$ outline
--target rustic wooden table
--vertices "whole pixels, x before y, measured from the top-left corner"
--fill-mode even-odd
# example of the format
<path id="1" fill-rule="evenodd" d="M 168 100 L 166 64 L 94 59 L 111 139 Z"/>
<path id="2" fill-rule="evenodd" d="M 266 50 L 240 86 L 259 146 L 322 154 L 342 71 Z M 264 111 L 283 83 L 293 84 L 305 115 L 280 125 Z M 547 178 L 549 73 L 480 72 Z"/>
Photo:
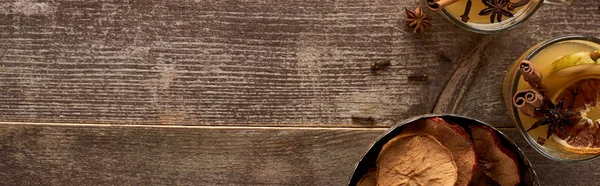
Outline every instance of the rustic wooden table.
<path id="1" fill-rule="evenodd" d="M 600 36 L 599 0 L 576 0 L 572 6 L 545 5 L 527 22 L 514 30 L 494 35 L 479 35 L 462 30 L 428 10 L 433 25 L 422 39 L 406 29 L 402 22 L 405 17 L 404 8 L 415 8 L 419 0 L 375 1 L 353 0 L 328 1 L 296 0 L 239 1 L 187 0 L 119 1 L 57 0 L 47 1 L 5 0 L 0 3 L 0 171 L 0 181 L 5 185 L 83 185 L 97 184 L 118 185 L 174 184 L 191 185 L 345 185 L 349 179 L 355 164 L 373 141 L 395 121 L 430 112 L 436 107 L 437 98 L 452 77 L 458 77 L 458 88 L 449 93 L 456 98 L 449 102 L 437 103 L 438 109 L 479 119 L 500 128 L 522 148 L 531 160 L 543 185 L 597 185 L 599 181 L 600 161 L 570 164 L 551 161 L 536 153 L 513 127 L 500 96 L 501 82 L 506 68 L 529 47 L 546 39 L 571 34 Z M 369 61 L 391 60 L 393 66 L 375 73 L 369 71 Z M 375 124 L 357 124 L 350 119 L 353 115 L 377 117 Z M 428 81 L 408 81 L 409 74 L 428 73 Z"/>

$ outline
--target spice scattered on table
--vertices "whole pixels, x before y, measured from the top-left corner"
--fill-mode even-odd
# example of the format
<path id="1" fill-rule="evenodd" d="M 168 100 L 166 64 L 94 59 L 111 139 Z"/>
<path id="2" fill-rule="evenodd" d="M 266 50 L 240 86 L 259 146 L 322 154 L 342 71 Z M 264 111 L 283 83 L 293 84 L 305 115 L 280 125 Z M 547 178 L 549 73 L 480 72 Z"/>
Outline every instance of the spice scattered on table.
<path id="1" fill-rule="evenodd" d="M 426 26 L 432 26 L 426 14 L 425 15 L 422 9 L 422 7 L 419 3 L 419 5 L 414 11 L 410 11 L 407 7 L 406 10 L 407 17 L 405 21 L 406 25 L 413 29 L 414 32 L 420 34 L 418 35 L 423 36 L 425 29 Z"/>
<path id="2" fill-rule="evenodd" d="M 371 70 L 375 71 L 378 70 L 385 68 L 389 66 L 391 66 L 391 61 L 389 60 L 382 60 L 384 61 L 371 62 L 370 65 Z"/>
<path id="3" fill-rule="evenodd" d="M 416 73 L 414 74 L 408 75 L 407 78 L 408 80 L 413 81 L 427 81 L 429 77 L 429 75 L 424 73 Z"/>
<path id="4" fill-rule="evenodd" d="M 372 116 L 352 116 L 351 118 L 353 123 L 358 124 L 374 124 L 375 122 L 375 118 Z"/>

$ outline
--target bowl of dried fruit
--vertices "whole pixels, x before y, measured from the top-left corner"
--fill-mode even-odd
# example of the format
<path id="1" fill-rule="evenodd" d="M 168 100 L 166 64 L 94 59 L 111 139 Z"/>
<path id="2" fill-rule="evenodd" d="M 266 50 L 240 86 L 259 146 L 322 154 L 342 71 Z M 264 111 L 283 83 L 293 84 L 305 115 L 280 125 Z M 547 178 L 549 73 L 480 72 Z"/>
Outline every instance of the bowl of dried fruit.
<path id="1" fill-rule="evenodd" d="M 505 186 L 528 185 L 539 186 L 538 179 L 529 161 L 519 148 L 501 132 L 487 124 L 477 120 L 453 115 L 435 115 L 431 114 L 417 117 L 398 123 L 390 128 L 378 139 L 372 145 L 367 152 L 357 164 L 348 186 L 368 186 L 411 185 L 484 186 L 498 185 Z"/>

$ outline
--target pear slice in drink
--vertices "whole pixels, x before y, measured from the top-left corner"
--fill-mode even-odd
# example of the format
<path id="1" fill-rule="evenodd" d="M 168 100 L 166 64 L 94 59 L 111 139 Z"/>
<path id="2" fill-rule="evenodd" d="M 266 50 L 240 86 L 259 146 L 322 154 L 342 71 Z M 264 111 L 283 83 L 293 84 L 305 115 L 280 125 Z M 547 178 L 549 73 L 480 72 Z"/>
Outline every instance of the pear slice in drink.
<path id="1" fill-rule="evenodd" d="M 600 64 L 600 58 L 594 59 L 592 57 L 592 53 L 595 53 L 593 52 L 579 52 L 573 54 L 564 56 L 553 62 L 550 67 L 551 69 L 550 74 L 553 74 L 561 70 L 572 67 L 587 64 Z M 600 52 L 600 50 L 596 51 L 595 52 Z"/>
<path id="2" fill-rule="evenodd" d="M 564 56 L 555 61 L 549 66 L 550 71 L 549 75 L 542 80 L 542 85 L 548 92 L 548 96 L 551 100 L 555 100 L 559 93 L 567 87 L 583 79 L 600 78 L 600 58 L 594 59 L 592 54 L 600 53 L 600 49 L 593 52 L 580 52 Z"/>

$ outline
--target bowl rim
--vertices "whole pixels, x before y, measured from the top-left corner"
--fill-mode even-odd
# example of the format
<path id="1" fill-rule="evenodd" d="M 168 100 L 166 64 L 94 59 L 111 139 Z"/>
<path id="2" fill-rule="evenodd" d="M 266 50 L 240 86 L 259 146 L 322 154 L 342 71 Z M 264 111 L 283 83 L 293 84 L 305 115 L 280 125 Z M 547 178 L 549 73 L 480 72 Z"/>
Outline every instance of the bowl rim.
<path id="1" fill-rule="evenodd" d="M 510 108 L 513 114 L 515 120 L 515 124 L 519 131 L 530 145 L 534 149 L 545 157 L 552 160 L 556 161 L 573 163 L 578 162 L 588 162 L 600 158 L 600 155 L 592 156 L 588 158 L 578 159 L 568 159 L 559 157 L 551 154 L 545 150 L 538 146 L 537 142 L 528 134 L 527 134 L 526 130 L 521 123 L 518 109 Z M 546 48 L 560 42 L 568 41 L 573 40 L 577 40 L 588 41 L 600 44 L 600 38 L 592 36 L 578 35 L 565 35 L 541 42 L 538 46 L 534 48 L 525 56 L 524 60 L 530 60 Z M 517 88 L 519 79 L 520 81 L 521 75 L 518 71 L 512 81 L 513 85 L 511 88 L 511 94 L 515 93 L 518 87 Z"/>
<path id="2" fill-rule="evenodd" d="M 361 171 L 364 166 L 368 166 L 369 162 L 367 162 L 368 156 L 374 153 L 378 156 L 379 152 L 373 152 L 373 149 L 382 147 L 388 141 L 382 141 L 388 138 L 393 138 L 392 134 L 400 131 L 399 129 L 404 125 L 414 122 L 420 119 L 436 117 L 447 118 L 453 118 L 461 120 L 466 120 L 492 128 L 498 135 L 499 133 L 500 138 L 503 143 L 508 143 L 518 152 L 514 152 L 519 156 L 520 165 L 530 170 L 530 175 L 534 186 L 539 186 L 539 181 L 536 173 L 528 158 L 519 147 L 510 139 L 506 135 L 496 128 L 486 123 L 476 119 L 458 115 L 452 114 L 440 114 L 430 113 L 409 118 L 402 121 L 397 122 L 391 126 L 372 143 L 371 144 L 366 152 L 364 152 L 359 161 L 355 164 L 353 172 L 348 183 L 349 186 L 355 186 L 362 177 L 367 171 L 369 167 L 366 167 L 364 171 Z"/>

